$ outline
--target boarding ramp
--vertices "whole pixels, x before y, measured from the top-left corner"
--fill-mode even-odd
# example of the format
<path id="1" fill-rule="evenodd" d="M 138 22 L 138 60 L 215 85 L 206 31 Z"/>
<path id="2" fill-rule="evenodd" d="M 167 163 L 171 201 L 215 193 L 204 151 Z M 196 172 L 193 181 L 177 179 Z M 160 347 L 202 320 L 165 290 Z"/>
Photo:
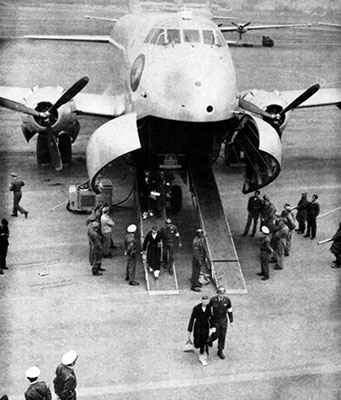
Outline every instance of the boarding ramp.
<path id="1" fill-rule="evenodd" d="M 153 273 L 149 271 L 149 267 L 147 261 L 143 258 L 143 264 L 146 282 L 147 290 L 149 295 L 175 295 L 179 294 L 178 284 L 175 263 L 173 267 L 173 275 L 169 274 L 168 270 L 164 269 L 162 262 L 161 265 L 160 274 L 157 280 L 154 276 Z M 159 229 L 163 226 L 167 217 L 165 208 L 161 211 L 161 218 L 155 215 L 151 216 L 149 215 L 145 220 L 142 216 L 139 198 L 140 200 L 138 184 L 136 186 L 137 193 L 136 191 L 137 208 L 140 234 L 140 238 L 141 250 L 142 248 L 145 237 L 155 224 Z"/>
<path id="2" fill-rule="evenodd" d="M 189 173 L 193 203 L 198 215 L 200 223 L 205 235 L 208 253 L 208 262 L 212 277 L 217 287 L 222 286 L 226 289 L 227 293 L 234 294 L 240 294 L 247 293 L 247 289 L 238 258 L 230 228 L 224 212 L 215 178 L 209 161 L 193 159 L 189 161 Z"/>

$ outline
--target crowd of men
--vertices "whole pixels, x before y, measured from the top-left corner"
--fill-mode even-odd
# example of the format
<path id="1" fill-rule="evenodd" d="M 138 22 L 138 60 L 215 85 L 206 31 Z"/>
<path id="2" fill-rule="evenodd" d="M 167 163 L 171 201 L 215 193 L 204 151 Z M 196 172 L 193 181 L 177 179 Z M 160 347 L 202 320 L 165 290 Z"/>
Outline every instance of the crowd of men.
<path id="1" fill-rule="evenodd" d="M 274 270 L 283 270 L 284 257 L 289 256 L 291 248 L 292 233 L 296 229 L 297 234 L 302 234 L 306 233 L 304 237 L 314 240 L 316 236 L 317 226 L 316 220 L 320 212 L 320 207 L 317 201 L 319 195 L 313 194 L 310 202 L 307 198 L 307 193 L 303 192 L 297 205 L 293 207 L 288 203 L 284 204 L 283 209 L 279 215 L 275 206 L 271 201 L 268 195 L 264 194 L 262 200 L 260 196 L 260 191 L 257 190 L 252 197 L 249 198 L 247 208 L 248 212 L 248 216 L 244 231 L 243 236 L 247 235 L 253 221 L 253 226 L 251 236 L 255 236 L 257 229 L 258 220 L 260 220 L 260 229 L 263 234 L 261 241 L 260 250 L 261 270 L 258 274 L 264 282 L 269 279 L 270 275 L 269 263 L 274 263 Z M 292 212 L 297 209 L 297 216 Z M 298 222 L 298 228 L 295 227 Z"/>
<path id="2" fill-rule="evenodd" d="M 74 369 L 78 356 L 74 350 L 70 350 L 62 356 L 61 364 L 57 368 L 55 372 L 55 377 L 53 381 L 54 391 L 59 400 L 76 400 L 77 396 L 76 388 L 77 386 L 77 381 Z M 26 400 L 52 400 L 52 395 L 49 385 L 45 381 L 39 380 L 39 377 L 41 372 L 38 366 L 34 365 L 27 369 L 25 374 L 30 384 L 24 394 Z M 3 395 L 0 400 L 9 400 L 8 395 Z"/>

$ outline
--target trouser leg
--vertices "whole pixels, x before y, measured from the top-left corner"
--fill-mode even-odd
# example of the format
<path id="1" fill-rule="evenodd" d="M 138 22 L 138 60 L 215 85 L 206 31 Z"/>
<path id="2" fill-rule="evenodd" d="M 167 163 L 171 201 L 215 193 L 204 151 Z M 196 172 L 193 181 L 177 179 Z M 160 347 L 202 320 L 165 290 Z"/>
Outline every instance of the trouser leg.
<path id="1" fill-rule="evenodd" d="M 194 256 L 192 259 L 192 271 L 191 286 L 192 288 L 196 287 L 199 281 L 200 271 L 200 265 L 198 261 Z"/>

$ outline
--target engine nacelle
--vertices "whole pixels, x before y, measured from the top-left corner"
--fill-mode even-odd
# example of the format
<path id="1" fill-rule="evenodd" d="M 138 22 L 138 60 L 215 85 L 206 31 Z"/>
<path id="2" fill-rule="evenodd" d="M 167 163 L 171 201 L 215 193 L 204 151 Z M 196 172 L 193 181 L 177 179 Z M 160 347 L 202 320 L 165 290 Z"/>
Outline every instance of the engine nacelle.
<path id="1" fill-rule="evenodd" d="M 277 114 L 287 107 L 288 103 L 281 94 L 281 93 L 277 91 L 269 92 L 267 91 L 254 89 L 242 93 L 240 97 L 245 100 L 255 105 L 261 109 L 271 114 Z M 263 117 L 263 119 L 272 125 L 278 132 L 280 134 L 283 132 L 287 125 L 290 118 L 290 112 L 286 112 L 283 116 L 279 121 L 274 120 L 269 118 Z"/>
<path id="2" fill-rule="evenodd" d="M 55 136 L 58 136 L 60 132 L 67 132 L 72 138 L 72 143 L 76 138 L 79 131 L 79 124 L 74 113 L 75 109 L 73 101 L 72 100 L 67 103 L 59 107 L 52 119 L 51 129 Z M 64 89 L 60 87 L 52 87 L 34 87 L 24 96 L 25 105 L 39 112 L 45 112 L 58 100 L 64 91 Z M 42 118 L 26 114 L 23 114 L 22 123 L 22 129 L 27 142 L 37 133 L 42 135 L 46 135 L 46 121 Z"/>

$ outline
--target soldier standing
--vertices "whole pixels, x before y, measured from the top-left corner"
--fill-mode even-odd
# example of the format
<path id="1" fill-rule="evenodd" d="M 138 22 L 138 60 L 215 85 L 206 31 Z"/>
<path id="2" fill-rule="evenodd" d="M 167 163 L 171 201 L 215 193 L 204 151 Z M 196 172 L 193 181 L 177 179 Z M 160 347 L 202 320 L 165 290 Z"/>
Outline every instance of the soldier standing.
<path id="1" fill-rule="evenodd" d="M 111 258 L 113 255 L 110 250 L 111 243 L 112 237 L 112 229 L 115 224 L 115 223 L 111 217 L 110 218 L 109 212 L 110 210 L 108 206 L 104 206 L 102 210 L 102 214 L 100 220 L 103 245 L 103 257 L 107 258 Z"/>
<path id="2" fill-rule="evenodd" d="M 285 256 L 289 256 L 291 248 L 291 246 L 292 234 L 296 226 L 296 222 L 294 214 L 293 216 L 291 205 L 288 203 L 284 203 L 284 208 L 281 214 L 281 217 L 289 229 L 287 240 L 285 248 Z"/>
<path id="3" fill-rule="evenodd" d="M 228 324 L 228 318 L 232 327 L 233 325 L 233 314 L 232 305 L 230 299 L 225 295 L 226 291 L 224 287 L 219 286 L 217 290 L 217 296 L 215 296 L 210 299 L 209 306 L 212 317 L 211 318 L 211 323 L 214 330 L 215 327 L 215 330 L 210 337 L 208 342 L 209 346 L 212 346 L 214 341 L 218 338 L 218 356 L 222 359 L 226 359 L 223 351 L 225 346 L 225 342 Z"/>
<path id="4" fill-rule="evenodd" d="M 256 274 L 262 277 L 262 281 L 265 281 L 269 279 L 269 262 L 271 258 L 273 251 L 271 244 L 270 231 L 268 227 L 264 226 L 260 229 L 264 235 L 264 236 L 261 240 L 260 250 L 261 270 L 261 272 Z"/>
<path id="5" fill-rule="evenodd" d="M 33 366 L 26 370 L 26 376 L 30 383 L 30 385 L 25 393 L 25 400 L 40 400 L 42 399 L 47 400 L 51 400 L 52 398 L 51 392 L 49 388 L 46 383 L 42 381 L 37 381 L 40 374 L 40 370 L 37 366 Z"/>
<path id="6" fill-rule="evenodd" d="M 22 192 L 21 188 L 26 184 L 21 180 L 17 180 L 17 174 L 13 172 L 11 173 L 12 179 L 12 181 L 9 186 L 9 190 L 13 192 L 13 208 L 11 216 L 17 217 L 18 215 L 18 211 L 22 214 L 24 214 L 26 219 L 28 215 L 28 211 L 26 210 L 19 204 L 22 197 Z"/>
<path id="7" fill-rule="evenodd" d="M 296 218 L 298 222 L 299 226 L 295 231 L 299 234 L 303 234 L 305 230 L 305 228 L 307 217 L 307 209 L 309 202 L 307 199 L 307 193 L 303 192 L 299 201 L 296 207 L 295 207 L 298 211 L 296 215 Z"/>
<path id="8" fill-rule="evenodd" d="M 307 231 L 306 235 L 304 235 L 305 238 L 310 237 L 311 240 L 314 240 L 316 236 L 317 227 L 316 220 L 320 212 L 320 207 L 318 201 L 317 203 L 318 195 L 314 194 L 312 197 L 312 201 L 308 203 L 307 212 Z M 311 233 L 311 238 L 310 236 Z"/>
<path id="9" fill-rule="evenodd" d="M 101 265 L 103 254 L 102 238 L 99 232 L 100 225 L 98 221 L 94 221 L 89 225 L 88 232 L 89 244 L 90 248 L 89 253 L 89 260 L 92 267 L 92 275 L 97 276 L 103 275 L 101 271 L 106 271 Z"/>
<path id="10" fill-rule="evenodd" d="M 161 232 L 163 241 L 163 256 L 164 268 L 168 270 L 169 274 L 173 274 L 174 255 L 175 245 L 176 240 L 180 248 L 182 245 L 181 241 L 180 234 L 177 227 L 172 223 L 171 219 L 167 218 L 165 222 L 165 225 L 161 228 Z"/>
<path id="11" fill-rule="evenodd" d="M 257 226 L 258 221 L 262 205 L 262 201 L 260 198 L 260 191 L 257 190 L 252 197 L 249 198 L 248 203 L 247 209 L 248 213 L 248 216 L 246 224 L 244 231 L 243 236 L 247 235 L 252 222 L 253 220 L 253 227 L 251 236 L 254 236 L 256 232 Z"/>
<path id="12" fill-rule="evenodd" d="M 127 256 L 126 279 L 129 283 L 129 285 L 136 286 L 140 284 L 135 281 L 136 267 L 136 254 L 137 250 L 136 245 L 135 233 L 137 229 L 136 225 L 133 224 L 128 226 L 127 231 L 128 232 L 125 238 L 125 250 L 124 255 Z"/>
<path id="13" fill-rule="evenodd" d="M 271 233 L 274 228 L 273 223 L 273 221 L 275 216 L 276 210 L 275 206 L 271 203 L 270 198 L 266 193 L 263 197 L 263 200 L 260 214 L 261 216 L 261 226 L 267 226 L 269 229 Z"/>
<path id="14" fill-rule="evenodd" d="M 285 223 L 282 218 L 278 217 L 276 220 L 272 241 L 272 245 L 274 252 L 274 257 L 276 261 L 274 268 L 276 270 L 283 270 L 283 258 L 285 254 L 285 249 L 287 241 L 289 230 L 288 226 Z"/>
<path id="15" fill-rule="evenodd" d="M 60 400 L 76 400 L 76 389 L 77 383 L 76 376 L 74 371 L 74 367 L 78 358 L 77 354 L 73 349 L 63 355 L 62 359 L 62 363 L 57 367 L 56 372 L 56 376 L 54 379 L 54 389 L 56 394 Z"/>
<path id="16" fill-rule="evenodd" d="M 200 288 L 203 285 L 199 281 L 199 279 L 201 268 L 204 265 L 207 254 L 205 240 L 203 235 L 203 231 L 200 227 L 196 231 L 196 235 L 193 240 L 192 245 L 193 254 L 192 255 L 192 271 L 191 286 L 191 290 L 198 292 L 201 292 Z"/>

